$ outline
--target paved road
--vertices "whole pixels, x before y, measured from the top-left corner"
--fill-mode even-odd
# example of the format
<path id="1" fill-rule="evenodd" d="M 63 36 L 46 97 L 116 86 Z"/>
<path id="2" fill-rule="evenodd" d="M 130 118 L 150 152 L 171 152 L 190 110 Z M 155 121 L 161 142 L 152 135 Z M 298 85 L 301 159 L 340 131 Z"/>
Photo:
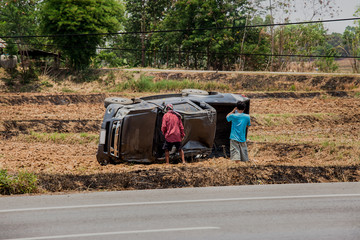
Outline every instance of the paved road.
<path id="1" fill-rule="evenodd" d="M 351 239 L 356 240 L 360 239 L 360 183 L 334 183 L 332 184 L 302 184 L 278 185 L 222 187 L 112 192 L 60 195 L 0 197 L 0 239 L 157 239 L 217 239 L 248 239 L 255 240 L 274 239 L 278 240 L 285 239 L 327 239 Z"/>

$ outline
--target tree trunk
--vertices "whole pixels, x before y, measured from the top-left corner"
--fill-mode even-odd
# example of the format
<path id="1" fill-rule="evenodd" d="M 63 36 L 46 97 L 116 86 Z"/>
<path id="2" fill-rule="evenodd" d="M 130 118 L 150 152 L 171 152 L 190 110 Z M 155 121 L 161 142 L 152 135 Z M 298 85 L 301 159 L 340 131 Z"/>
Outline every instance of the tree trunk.
<path id="1" fill-rule="evenodd" d="M 207 70 L 211 69 L 210 68 L 210 63 L 211 65 L 210 60 L 211 60 L 210 57 L 209 44 L 207 47 Z"/>
<path id="2" fill-rule="evenodd" d="M 145 32 L 144 34 L 145 30 L 145 4 L 143 0 L 142 2 L 142 6 L 143 12 L 142 10 L 141 27 L 141 39 L 142 51 L 141 66 L 144 67 L 145 67 Z"/>
<path id="3" fill-rule="evenodd" d="M 195 62 L 194 66 L 197 71 L 197 53 L 195 53 Z"/>
<path id="4" fill-rule="evenodd" d="M 166 68 L 168 68 L 168 65 L 169 61 L 168 63 L 169 59 L 168 61 L 169 57 L 168 47 L 167 45 L 167 49 L 166 62 Z"/>
<path id="5" fill-rule="evenodd" d="M 273 63 L 274 47 L 274 39 L 273 28 L 275 27 L 271 26 L 271 52 L 270 67 L 270 71 L 273 71 Z M 269 0 L 270 6 L 270 10 L 271 24 L 274 24 L 272 10 L 272 4 L 271 0 Z"/>

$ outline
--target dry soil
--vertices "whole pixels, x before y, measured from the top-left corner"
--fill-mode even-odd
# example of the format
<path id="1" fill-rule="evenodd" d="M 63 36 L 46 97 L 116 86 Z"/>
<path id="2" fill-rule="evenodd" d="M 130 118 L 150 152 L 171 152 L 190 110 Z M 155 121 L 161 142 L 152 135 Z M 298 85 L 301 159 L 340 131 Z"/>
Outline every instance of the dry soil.
<path id="1" fill-rule="evenodd" d="M 319 88 L 311 91 L 279 91 L 281 92 L 256 91 L 252 88 L 234 86 L 230 91 L 245 93 L 251 100 L 251 109 L 252 125 L 249 132 L 249 163 L 233 163 L 227 158 L 215 158 L 194 160 L 185 165 L 174 163 L 167 166 L 163 163 L 145 164 L 123 163 L 124 164 L 102 166 L 97 163 L 96 158 L 98 135 L 104 111 L 103 100 L 109 96 L 127 96 L 134 93 L 91 93 L 84 91 L 73 93 L 40 92 L 34 93 L 18 93 L 0 92 L 0 169 L 6 169 L 10 172 L 28 171 L 37 174 L 42 192 L 117 190 L 236 185 L 247 184 L 301 183 L 320 182 L 360 181 L 360 96 L 356 77 L 351 80 L 356 88 L 339 90 L 336 86 L 332 89 L 320 89 L 326 82 L 318 82 Z M 294 76 L 290 76 L 293 85 L 315 80 L 302 78 L 294 83 Z M 242 85 L 251 85 L 251 80 L 243 80 Z M 159 77 L 170 78 L 162 73 Z M 144 96 L 154 93 L 140 93 Z M 204 76 L 198 75 L 198 80 Z M 259 85 L 258 80 L 253 81 Z"/>

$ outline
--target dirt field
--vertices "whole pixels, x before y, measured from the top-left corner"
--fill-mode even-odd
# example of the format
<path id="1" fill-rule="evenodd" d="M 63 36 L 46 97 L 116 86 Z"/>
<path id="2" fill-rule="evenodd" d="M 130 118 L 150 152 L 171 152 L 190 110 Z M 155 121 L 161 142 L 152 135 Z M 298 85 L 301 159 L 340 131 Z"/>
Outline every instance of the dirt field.
<path id="1" fill-rule="evenodd" d="M 117 165 L 99 166 L 95 157 L 100 126 L 104 112 L 103 100 L 108 96 L 127 96 L 134 93 L 91 93 L 84 91 L 68 94 L 51 92 L 29 93 L 0 93 L 0 169 L 6 169 L 10 172 L 27 171 L 32 172 L 39 176 L 39 183 L 43 190 L 51 192 L 70 191 L 142 189 L 177 187 L 219 186 L 229 185 L 353 181 L 360 181 L 360 99 L 358 78 L 353 78 L 352 83 L 346 82 L 350 88 L 343 87 L 341 91 L 337 88 L 325 90 L 313 85 L 310 92 L 255 92 L 253 88 L 234 88 L 232 92 L 242 92 L 251 98 L 251 108 L 252 126 L 249 132 L 249 156 L 252 162 L 236 164 L 225 158 L 217 158 L 197 160 L 184 165 L 174 164 L 167 166 L 161 163 L 147 165 L 126 163 Z M 314 81 L 305 79 L 287 84 L 299 86 L 303 81 Z M 251 85 L 251 81 L 242 80 L 243 85 Z M 329 86 L 322 81 L 319 86 Z M 153 93 L 141 93 L 142 97 Z"/>

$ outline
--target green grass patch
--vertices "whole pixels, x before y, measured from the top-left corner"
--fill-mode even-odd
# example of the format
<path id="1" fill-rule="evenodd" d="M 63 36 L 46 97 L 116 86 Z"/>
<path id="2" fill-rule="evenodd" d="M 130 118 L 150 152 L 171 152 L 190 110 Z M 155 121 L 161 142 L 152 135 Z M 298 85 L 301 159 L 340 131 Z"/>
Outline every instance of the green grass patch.
<path id="1" fill-rule="evenodd" d="M 257 142 L 277 143 L 296 143 L 298 144 L 303 143 L 301 144 L 308 143 L 303 141 L 301 136 L 293 135 L 255 135 L 251 134 L 248 138 L 252 141 Z"/>
<path id="2" fill-rule="evenodd" d="M 60 90 L 64 93 L 74 93 L 75 91 L 71 89 L 67 88 L 63 88 Z"/>
<path id="3" fill-rule="evenodd" d="M 284 119 L 293 117 L 304 116 L 312 116 L 319 119 L 323 119 L 328 116 L 336 116 L 336 114 L 332 113 L 308 113 L 310 114 L 304 113 L 299 114 L 295 113 L 285 113 L 283 114 L 254 114 L 254 116 L 264 116 L 276 118 L 284 118 Z"/>
<path id="4" fill-rule="evenodd" d="M 49 81 L 45 80 L 46 81 L 42 81 L 41 84 L 40 82 L 41 86 L 48 88 L 49 88 L 53 87 L 53 83 L 52 85 Z"/>
<path id="5" fill-rule="evenodd" d="M 291 84 L 290 91 L 296 91 L 296 87 L 294 84 L 292 86 Z"/>
<path id="6" fill-rule="evenodd" d="M 163 80 L 154 82 L 153 77 L 143 76 L 143 75 L 137 80 L 131 79 L 116 85 L 115 88 L 112 88 L 108 91 L 115 92 L 119 92 L 127 90 L 127 91 L 142 92 L 152 92 L 171 91 L 175 91 L 184 89 L 188 88 L 195 89 L 200 89 L 209 91 L 220 90 L 229 90 L 229 86 L 225 84 L 216 82 L 199 83 L 194 81 L 186 80 L 179 81 L 173 80 Z"/>
<path id="7" fill-rule="evenodd" d="M 248 139 L 254 142 L 278 143 L 301 144 L 305 144 L 318 145 L 322 149 L 330 149 L 333 153 L 337 147 L 345 147 L 350 148 L 356 150 L 360 150 L 360 141 L 352 139 L 348 136 L 343 136 L 340 138 L 334 139 L 333 137 L 331 140 L 327 134 L 318 134 L 316 135 L 307 133 L 307 134 L 296 133 L 292 134 L 291 133 L 287 134 L 255 134 L 249 133 Z"/>
<path id="8" fill-rule="evenodd" d="M 336 146 L 335 142 L 331 142 L 326 140 L 327 141 L 324 141 L 320 144 L 324 147 L 335 147 Z"/>
<path id="9" fill-rule="evenodd" d="M 321 142 L 321 150 L 328 149 L 329 149 L 329 153 L 332 154 L 334 154 L 336 151 L 337 143 L 332 141 L 324 140 L 326 141 Z"/>
<path id="10" fill-rule="evenodd" d="M 287 125 L 291 125 L 295 124 L 299 122 L 299 118 L 303 117 L 305 118 L 309 117 L 315 120 L 321 121 L 321 120 L 338 118 L 338 115 L 337 115 L 333 113 L 323 113 L 297 114 L 287 113 L 285 114 L 252 114 L 250 115 L 257 119 L 256 120 L 260 125 L 269 126 L 274 126 Z"/>
<path id="11" fill-rule="evenodd" d="M 75 144 L 98 143 L 98 134 L 80 133 L 56 133 L 58 132 L 50 133 L 46 133 L 40 132 L 42 133 L 31 131 L 29 135 L 24 135 L 25 140 L 29 142 L 34 142 L 32 141 L 41 142 L 50 142 L 56 143 Z"/>
<path id="12" fill-rule="evenodd" d="M 38 185 L 37 187 L 38 180 L 36 175 L 23 171 L 21 171 L 16 174 L 10 174 L 4 169 L 0 169 L 0 194 L 4 195 L 17 194 L 34 193 L 38 192 Z"/>
<path id="13" fill-rule="evenodd" d="M 296 115 L 293 114 L 251 114 L 251 116 L 253 116 L 259 124 L 266 126 L 277 126 L 285 124 L 292 124 L 292 121 L 289 120 Z"/>

